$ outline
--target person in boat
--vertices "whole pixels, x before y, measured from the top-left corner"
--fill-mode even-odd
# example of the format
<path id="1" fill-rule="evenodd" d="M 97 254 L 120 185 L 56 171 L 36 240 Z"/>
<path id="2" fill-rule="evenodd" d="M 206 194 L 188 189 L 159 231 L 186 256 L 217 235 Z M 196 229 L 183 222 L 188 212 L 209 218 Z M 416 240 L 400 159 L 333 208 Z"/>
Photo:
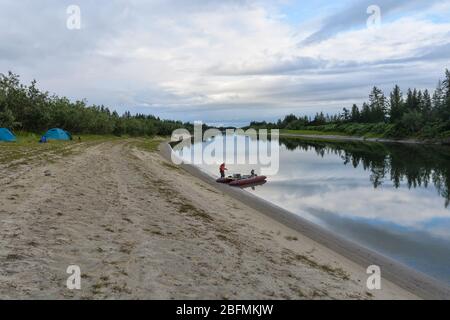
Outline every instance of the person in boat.
<path id="1" fill-rule="evenodd" d="M 258 175 L 256 174 L 254 169 L 252 169 L 251 172 L 251 177 L 255 177 Z"/>
<path id="2" fill-rule="evenodd" d="M 228 170 L 225 166 L 225 163 L 222 163 L 219 168 L 220 173 L 221 177 L 221 178 L 225 178 L 225 171 Z"/>

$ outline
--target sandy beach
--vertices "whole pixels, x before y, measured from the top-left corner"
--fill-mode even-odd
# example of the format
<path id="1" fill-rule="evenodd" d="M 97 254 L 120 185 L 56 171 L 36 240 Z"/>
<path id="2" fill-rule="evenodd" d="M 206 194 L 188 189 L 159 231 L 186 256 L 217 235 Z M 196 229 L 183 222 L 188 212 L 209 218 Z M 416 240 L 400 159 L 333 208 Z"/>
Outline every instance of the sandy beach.
<path id="1" fill-rule="evenodd" d="M 168 163 L 160 153 L 139 148 L 139 140 L 116 140 L 74 145 L 74 151 L 54 158 L 37 157 L 13 166 L 2 164 L 0 180 L 0 233 L 2 245 L 0 251 L 0 299 L 7 299 L 418 299 L 415 295 L 384 279 L 381 290 L 368 291 L 366 287 L 367 274 L 363 267 L 300 233 L 250 207 L 180 168 Z M 66 286 L 67 275 L 66 270 L 69 265 L 79 265 L 81 270 L 81 290 L 68 290 Z"/>

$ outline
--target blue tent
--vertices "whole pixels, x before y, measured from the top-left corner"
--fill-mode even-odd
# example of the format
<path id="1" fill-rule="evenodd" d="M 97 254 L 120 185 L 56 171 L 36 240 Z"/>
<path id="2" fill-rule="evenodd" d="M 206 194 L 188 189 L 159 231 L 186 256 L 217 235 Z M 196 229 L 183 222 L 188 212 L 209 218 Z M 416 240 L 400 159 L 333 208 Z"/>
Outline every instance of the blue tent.
<path id="1" fill-rule="evenodd" d="M 5 128 L 0 128 L 0 141 L 13 142 L 17 141 L 16 140 L 16 138 L 14 134 L 9 130 Z"/>
<path id="2" fill-rule="evenodd" d="M 65 140 L 63 141 L 71 140 L 71 134 L 66 131 L 58 128 L 54 128 L 49 130 L 44 134 L 44 138 L 45 136 L 47 140 Z"/>

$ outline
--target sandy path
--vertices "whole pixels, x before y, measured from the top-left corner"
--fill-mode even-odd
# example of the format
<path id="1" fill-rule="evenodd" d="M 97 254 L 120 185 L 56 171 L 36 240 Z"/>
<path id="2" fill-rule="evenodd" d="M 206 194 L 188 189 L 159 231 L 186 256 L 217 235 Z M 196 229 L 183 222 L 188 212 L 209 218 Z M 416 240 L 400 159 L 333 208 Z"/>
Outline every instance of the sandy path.
<path id="1" fill-rule="evenodd" d="M 132 141 L 114 141 L 88 147 L 82 154 L 66 156 L 49 165 L 39 164 L 5 184 L 0 184 L 0 236 L 2 245 L 0 249 L 0 298 L 62 298 L 203 299 L 244 299 L 359 298 L 416 298 L 388 282 L 383 282 L 383 290 L 368 293 L 365 287 L 366 276 L 362 268 L 282 225 L 251 209 L 164 161 L 159 154 L 137 150 Z M 79 265 L 82 273 L 81 290 L 67 290 L 66 285 L 66 268 L 70 265 Z"/>

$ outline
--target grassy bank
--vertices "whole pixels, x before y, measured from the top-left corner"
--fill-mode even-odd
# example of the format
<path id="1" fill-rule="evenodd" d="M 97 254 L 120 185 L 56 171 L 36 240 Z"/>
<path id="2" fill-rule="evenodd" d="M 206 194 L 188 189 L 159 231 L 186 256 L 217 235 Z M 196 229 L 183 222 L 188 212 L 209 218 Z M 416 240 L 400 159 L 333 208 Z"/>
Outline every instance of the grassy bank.
<path id="1" fill-rule="evenodd" d="M 427 128 L 415 134 L 407 134 L 398 130 L 398 127 L 394 124 L 379 123 L 371 124 L 365 124 L 346 123 L 342 124 L 330 124 L 319 126 L 310 126 L 300 130 L 290 130 L 284 129 L 280 130 L 281 134 L 311 135 L 324 136 L 322 135 L 343 136 L 359 137 L 368 138 L 378 138 L 398 140 L 398 139 L 437 142 L 448 142 L 450 139 L 450 131 L 445 131 L 441 132 L 435 128 Z"/>
<path id="2" fill-rule="evenodd" d="M 39 143 L 40 135 L 26 132 L 17 133 L 17 142 L 0 142 L 0 167 L 7 168 L 23 165 L 28 165 L 37 161 L 53 162 L 58 159 L 66 156 L 80 153 L 88 147 L 110 141 L 116 141 L 129 139 L 133 145 L 141 149 L 152 152 L 157 150 L 160 143 L 167 139 L 160 136 L 132 138 L 126 135 L 119 137 L 112 135 L 92 135 L 86 134 L 73 136 L 73 140 L 69 141 L 58 141 L 52 140 L 46 143 Z"/>
<path id="3" fill-rule="evenodd" d="M 332 131 L 329 132 L 316 130 L 312 128 L 310 129 L 297 130 L 293 130 L 281 129 L 280 132 L 282 134 L 289 134 L 308 135 L 314 135 L 321 136 L 330 135 L 341 136 L 345 136 L 346 134 L 342 132 Z"/>
<path id="4" fill-rule="evenodd" d="M 81 150 L 86 147 L 106 141 L 121 139 L 112 135 L 80 135 L 74 136 L 72 141 L 50 141 L 47 143 L 39 143 L 40 135 L 26 132 L 17 133 L 17 142 L 0 142 L 0 164 L 8 167 L 22 165 L 37 161 L 47 161 L 51 162 L 61 157 L 73 154 Z"/>
<path id="5" fill-rule="evenodd" d="M 157 136 L 157 137 L 148 138 L 148 139 L 141 138 L 137 138 L 134 143 L 135 146 L 146 151 L 153 152 L 158 151 L 158 148 L 160 144 L 164 141 L 170 139 L 166 137 L 167 138 Z"/>
<path id="6" fill-rule="evenodd" d="M 73 135 L 73 141 L 50 141 L 47 143 L 54 144 L 65 144 L 77 142 L 81 141 L 82 142 L 88 142 L 93 141 L 104 140 L 119 139 L 119 137 L 112 135 L 104 135 L 84 134 L 79 135 Z M 26 132 L 17 132 L 16 135 L 17 141 L 13 143 L 3 143 L 0 145 L 18 146 L 38 144 L 40 139 L 42 135 L 34 133 Z"/>

